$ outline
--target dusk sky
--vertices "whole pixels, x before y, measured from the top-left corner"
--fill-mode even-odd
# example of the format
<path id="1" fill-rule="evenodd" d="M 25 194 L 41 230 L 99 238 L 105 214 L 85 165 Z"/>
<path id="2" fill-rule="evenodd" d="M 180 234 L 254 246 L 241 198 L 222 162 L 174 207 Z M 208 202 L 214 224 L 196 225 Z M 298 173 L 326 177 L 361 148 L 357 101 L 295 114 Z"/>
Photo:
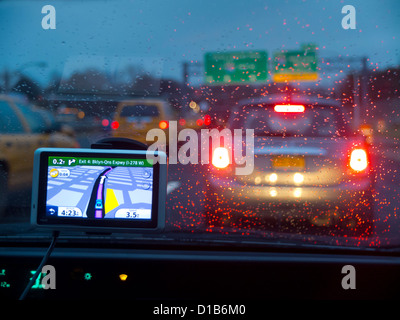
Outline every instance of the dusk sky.
<path id="1" fill-rule="evenodd" d="M 205 52 L 224 51 L 265 50 L 270 58 L 278 50 L 296 50 L 304 43 L 316 43 L 320 57 L 356 56 L 368 56 L 371 69 L 376 67 L 383 68 L 400 64 L 400 1 L 394 0 L 379 1 L 351 0 L 347 1 L 325 0 L 256 1 L 208 0 L 194 1 L 190 0 L 180 1 L 67 1 L 0 1 L 0 76 L 6 68 L 10 71 L 23 69 L 24 73 L 44 84 L 55 71 L 67 77 L 77 69 L 83 70 L 90 66 L 113 72 L 128 64 L 143 64 L 150 73 L 167 78 L 181 79 L 183 61 L 197 60 L 202 62 Z M 41 25 L 42 17 L 41 8 L 47 4 L 53 5 L 56 10 L 56 30 L 44 30 Z M 342 28 L 342 7 L 349 4 L 356 8 L 356 30 L 346 30 Z M 38 67 L 39 62 L 45 62 L 46 66 Z"/>

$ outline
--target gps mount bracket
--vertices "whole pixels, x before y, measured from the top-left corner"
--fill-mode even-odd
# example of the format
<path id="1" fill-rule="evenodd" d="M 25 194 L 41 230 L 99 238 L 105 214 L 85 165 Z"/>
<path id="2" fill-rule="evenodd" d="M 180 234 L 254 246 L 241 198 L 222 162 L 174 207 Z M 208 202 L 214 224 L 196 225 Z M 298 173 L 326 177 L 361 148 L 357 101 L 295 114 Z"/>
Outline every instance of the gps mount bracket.
<path id="1" fill-rule="evenodd" d="M 112 149 L 133 150 L 147 150 L 148 148 L 149 147 L 145 144 L 141 142 L 132 139 L 124 138 L 104 138 L 92 144 L 91 145 L 91 149 Z"/>

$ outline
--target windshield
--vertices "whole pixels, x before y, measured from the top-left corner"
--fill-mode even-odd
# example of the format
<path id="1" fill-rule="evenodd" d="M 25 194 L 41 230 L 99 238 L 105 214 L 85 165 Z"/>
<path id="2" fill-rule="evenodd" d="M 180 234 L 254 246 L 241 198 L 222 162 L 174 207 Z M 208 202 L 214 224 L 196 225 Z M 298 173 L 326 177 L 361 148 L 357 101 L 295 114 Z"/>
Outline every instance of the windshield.
<path id="1" fill-rule="evenodd" d="M 47 232 L 32 230 L 30 223 L 30 206 L 34 150 L 41 147 L 88 148 L 102 139 L 116 137 L 134 139 L 154 149 L 163 148 L 169 155 L 165 230 L 160 234 L 147 234 L 147 238 L 191 241 L 197 243 L 225 241 L 231 245 L 256 243 L 260 245 L 283 244 L 329 245 L 333 247 L 372 248 L 400 247 L 399 191 L 400 85 L 400 4 L 397 0 L 375 1 L 352 1 L 350 5 L 339 1 L 296 0 L 202 1 L 62 1 L 6 1 L 0 3 L 0 232 L 2 238 L 11 236 L 38 237 Z M 126 183 L 119 191 L 114 183 L 114 202 L 131 204 L 130 175 L 121 170 L 112 173 Z M 87 202 L 84 190 L 91 190 L 90 181 L 75 179 L 68 194 Z M 157 138 L 149 134 L 154 128 L 164 133 L 165 144 L 157 146 Z M 119 239 L 132 241 L 143 235 L 119 235 Z"/>

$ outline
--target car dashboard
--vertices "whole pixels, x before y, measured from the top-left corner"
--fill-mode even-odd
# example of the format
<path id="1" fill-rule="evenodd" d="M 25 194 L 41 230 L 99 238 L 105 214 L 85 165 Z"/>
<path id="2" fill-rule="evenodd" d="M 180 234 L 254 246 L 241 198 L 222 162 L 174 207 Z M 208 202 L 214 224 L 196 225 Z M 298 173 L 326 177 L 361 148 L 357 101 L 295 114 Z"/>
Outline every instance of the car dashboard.
<path id="1" fill-rule="evenodd" d="M 400 299 L 400 256 L 396 252 L 340 248 L 277 245 L 268 247 L 263 246 L 235 245 L 231 243 L 195 244 L 188 242 L 175 243 L 169 242 L 121 243 L 112 241 L 105 245 L 103 241 L 91 242 L 87 245 L 70 243 L 61 237 L 55 247 L 47 263 L 55 268 L 54 288 L 44 288 L 39 277 L 26 296 L 26 300 L 51 299 L 59 300 L 72 299 L 128 300 L 153 304 L 157 302 L 172 303 L 226 302 L 233 301 L 244 304 L 252 302 L 248 307 L 259 308 L 253 302 L 274 299 L 309 300 L 346 299 Z M 0 297 L 4 300 L 15 300 L 19 298 L 46 252 L 46 241 L 32 242 L 16 246 L 14 242 L 7 241 L 0 247 Z M 354 288 L 347 287 L 342 283 L 346 281 L 345 266 L 353 266 L 355 271 Z"/>

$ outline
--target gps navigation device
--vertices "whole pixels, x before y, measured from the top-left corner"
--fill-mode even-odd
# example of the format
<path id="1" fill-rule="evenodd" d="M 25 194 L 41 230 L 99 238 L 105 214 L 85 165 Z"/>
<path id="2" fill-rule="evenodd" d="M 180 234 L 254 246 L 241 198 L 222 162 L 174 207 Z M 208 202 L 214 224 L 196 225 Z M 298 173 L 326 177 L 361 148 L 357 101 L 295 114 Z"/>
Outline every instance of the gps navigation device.
<path id="1" fill-rule="evenodd" d="M 150 231 L 163 230 L 165 223 L 165 209 L 167 174 L 165 153 L 157 151 L 135 150 L 77 149 L 39 148 L 34 155 L 34 166 L 32 196 L 32 209 L 31 221 L 35 226 L 61 230 L 66 229 L 111 232 Z"/>

